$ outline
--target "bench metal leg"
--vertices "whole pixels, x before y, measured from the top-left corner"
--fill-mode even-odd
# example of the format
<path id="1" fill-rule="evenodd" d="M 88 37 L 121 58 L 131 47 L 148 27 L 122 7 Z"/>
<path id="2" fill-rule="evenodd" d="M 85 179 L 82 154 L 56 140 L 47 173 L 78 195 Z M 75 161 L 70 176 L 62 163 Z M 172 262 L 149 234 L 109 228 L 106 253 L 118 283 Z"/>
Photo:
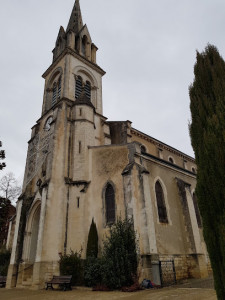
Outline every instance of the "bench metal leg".
<path id="1" fill-rule="evenodd" d="M 46 290 L 48 290 L 48 288 L 52 288 L 50 289 L 54 290 L 53 285 L 51 283 L 47 283 Z"/>

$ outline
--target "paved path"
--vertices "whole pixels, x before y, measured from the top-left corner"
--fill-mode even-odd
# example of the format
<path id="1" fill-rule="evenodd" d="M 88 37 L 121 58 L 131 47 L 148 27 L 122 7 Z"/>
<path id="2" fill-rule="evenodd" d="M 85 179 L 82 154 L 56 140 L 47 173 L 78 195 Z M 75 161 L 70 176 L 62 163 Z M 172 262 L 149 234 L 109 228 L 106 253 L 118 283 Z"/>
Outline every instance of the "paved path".
<path id="1" fill-rule="evenodd" d="M 90 289 L 83 287 L 64 292 L 55 290 L 54 291 L 50 290 L 47 291 L 43 290 L 34 291 L 30 290 L 14 289 L 9 290 L 4 288 L 0 288 L 0 299 L 3 300 L 87 300 L 98 300 L 114 300 L 118 299 L 131 300 L 174 300 L 217 300 L 216 293 L 213 288 L 213 281 L 212 277 L 204 279 L 195 279 L 187 280 L 182 283 L 172 287 L 165 288 L 154 290 L 150 289 L 132 293 L 125 293 L 117 291 L 109 292 L 94 292 Z"/>
<path id="2" fill-rule="evenodd" d="M 213 277 L 212 275 L 207 278 L 199 279 L 190 279 L 183 281 L 181 287 L 195 288 L 199 288 L 214 289 L 214 282 Z"/>
<path id="3" fill-rule="evenodd" d="M 71 299 L 82 300 L 91 299 L 106 300 L 110 299 L 114 300 L 118 299 L 131 300 L 149 300 L 147 299 L 156 300 L 166 300 L 170 299 L 179 300 L 215 300 L 217 299 L 215 291 L 213 289 L 191 288 L 171 287 L 173 288 L 165 288 L 158 290 L 146 290 L 138 292 L 132 293 L 125 293 L 117 291 L 113 292 L 94 292 L 90 290 L 84 289 L 75 289 L 77 290 L 62 292 L 64 291 L 55 291 L 47 290 L 49 291 L 42 290 L 38 291 L 22 290 L 14 289 L 8 290 L 4 289 L 0 289 L 0 299 L 3 300 L 73 300 Z"/>

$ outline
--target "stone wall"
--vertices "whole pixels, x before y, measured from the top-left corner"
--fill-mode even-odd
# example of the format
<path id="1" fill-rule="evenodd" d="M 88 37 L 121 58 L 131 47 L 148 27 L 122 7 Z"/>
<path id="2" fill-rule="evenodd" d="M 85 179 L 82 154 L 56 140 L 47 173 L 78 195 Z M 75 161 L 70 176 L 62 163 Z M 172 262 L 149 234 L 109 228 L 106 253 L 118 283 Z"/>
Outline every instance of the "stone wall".
<path id="1" fill-rule="evenodd" d="M 201 264 L 201 262 L 199 259 L 198 255 L 194 254 L 189 254 L 187 255 L 160 255 L 159 258 L 161 261 L 172 260 L 174 261 L 175 270 L 176 274 L 176 280 L 179 281 L 184 279 L 200 277 L 200 275 L 198 275 L 199 271 L 199 264 Z"/>

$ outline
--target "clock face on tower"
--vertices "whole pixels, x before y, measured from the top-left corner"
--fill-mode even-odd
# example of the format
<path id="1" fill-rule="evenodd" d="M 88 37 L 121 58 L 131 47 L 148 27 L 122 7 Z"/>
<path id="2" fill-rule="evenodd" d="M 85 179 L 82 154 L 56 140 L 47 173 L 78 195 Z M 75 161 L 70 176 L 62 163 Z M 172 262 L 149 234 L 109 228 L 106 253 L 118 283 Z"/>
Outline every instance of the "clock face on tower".
<path id="1" fill-rule="evenodd" d="M 53 118 L 51 115 L 47 120 L 45 124 L 45 127 L 44 128 L 46 131 L 50 130 L 51 126 L 51 125 Z"/>

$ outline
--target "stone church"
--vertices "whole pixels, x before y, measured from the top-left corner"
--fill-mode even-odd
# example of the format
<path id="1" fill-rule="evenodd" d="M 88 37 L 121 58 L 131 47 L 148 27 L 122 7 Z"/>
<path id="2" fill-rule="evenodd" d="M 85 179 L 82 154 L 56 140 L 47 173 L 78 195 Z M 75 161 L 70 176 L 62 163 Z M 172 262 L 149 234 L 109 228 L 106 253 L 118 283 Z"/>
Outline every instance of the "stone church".
<path id="1" fill-rule="evenodd" d="M 173 260 L 177 280 L 189 277 L 203 277 L 208 275 L 210 266 L 202 232 L 201 218 L 198 209 L 195 195 L 196 175 L 196 166 L 193 158 L 134 128 L 130 121 L 108 121 L 102 110 L 102 76 L 106 73 L 96 62 L 97 46 L 93 43 L 87 25 L 83 24 L 79 1 L 76 0 L 71 15 L 67 28 L 60 27 L 53 52 L 53 61 L 43 75 L 45 81 L 42 112 L 40 117 L 32 128 L 31 138 L 28 143 L 28 148 L 23 187 L 23 191 L 17 202 L 17 211 L 14 229 L 11 259 L 7 279 L 7 288 L 16 287 L 43 288 L 46 280 L 59 273 L 59 254 L 83 249 L 82 255 L 85 259 L 88 234 L 92 220 L 96 223 L 99 239 L 99 247 L 102 248 L 102 240 L 118 217 L 133 217 L 135 229 L 138 235 L 140 256 L 140 279 L 148 278 L 160 284 L 160 262 Z"/>

